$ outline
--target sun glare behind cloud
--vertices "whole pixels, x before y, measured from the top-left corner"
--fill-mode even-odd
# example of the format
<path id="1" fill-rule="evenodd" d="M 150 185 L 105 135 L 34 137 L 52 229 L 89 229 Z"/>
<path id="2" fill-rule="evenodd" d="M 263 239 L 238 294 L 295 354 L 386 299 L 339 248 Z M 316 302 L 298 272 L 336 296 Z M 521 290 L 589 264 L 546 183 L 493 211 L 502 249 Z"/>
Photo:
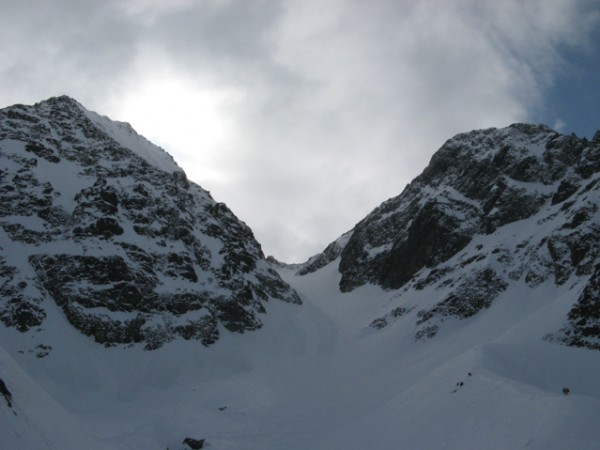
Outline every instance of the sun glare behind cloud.
<path id="1" fill-rule="evenodd" d="M 232 89 L 201 88 L 192 80 L 179 76 L 155 76 L 144 80 L 120 99 L 114 110 L 116 119 L 129 121 L 137 131 L 151 141 L 165 148 L 176 160 L 186 167 L 186 172 L 191 179 L 223 183 L 225 175 L 218 169 L 223 166 L 218 161 L 222 159 L 227 148 L 231 148 L 235 123 L 231 116 L 227 114 L 228 106 L 239 101 L 242 94 Z"/>

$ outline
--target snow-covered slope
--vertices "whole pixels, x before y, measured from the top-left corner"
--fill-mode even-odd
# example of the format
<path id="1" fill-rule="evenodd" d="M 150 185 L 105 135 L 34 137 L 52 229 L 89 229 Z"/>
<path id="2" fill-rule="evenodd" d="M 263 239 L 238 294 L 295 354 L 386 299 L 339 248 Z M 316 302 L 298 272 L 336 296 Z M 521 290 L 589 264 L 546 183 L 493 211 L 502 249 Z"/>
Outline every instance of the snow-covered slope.
<path id="1" fill-rule="evenodd" d="M 63 344 L 43 360 L 32 354 L 17 354 L 20 366 L 69 414 L 55 426 L 57 434 L 69 434 L 74 420 L 80 422 L 73 439 L 95 438 L 94 448 L 158 448 L 182 449 L 185 437 L 206 439 L 207 448 L 256 450 L 277 449 L 303 450 L 412 448 L 417 449 L 565 449 L 595 449 L 600 435 L 600 384 L 597 379 L 600 361 L 595 351 L 558 345 L 538 338 L 565 318 L 564 294 L 569 288 L 561 288 L 556 297 L 551 282 L 539 287 L 524 309 L 519 298 L 499 300 L 479 316 L 442 329 L 434 340 L 419 341 L 399 324 L 379 330 L 362 326 L 366 319 L 375 317 L 394 303 L 393 293 L 369 284 L 344 294 L 338 290 L 340 278 L 335 262 L 303 278 L 283 269 L 282 274 L 303 297 L 302 307 L 280 302 L 271 304 L 262 329 L 244 335 L 229 333 L 208 348 L 190 341 L 176 340 L 150 353 L 137 348 L 104 348 L 82 338 L 72 330 L 60 337 Z M 15 405 L 21 404 L 24 389 L 15 389 L 18 378 L 4 379 L 12 390 Z M 2 333 L 3 340 L 12 341 L 11 334 Z M 5 448 L 30 448 L 9 444 Z M 33 448 L 65 448 L 59 445 Z M 36 427 L 45 421 L 37 416 Z"/>
<path id="2" fill-rule="evenodd" d="M 105 443 L 89 434 L 85 429 L 81 420 L 75 415 L 68 412 L 61 406 L 30 377 L 4 349 L 0 346 L 0 373 L 5 384 L 10 387 L 12 398 L 11 406 L 5 405 L 4 399 L 0 399 L 0 449 L 26 449 L 30 450 L 45 449 L 73 449 L 80 448 L 106 450 L 126 447 Z"/>
<path id="3" fill-rule="evenodd" d="M 511 296 L 504 295 L 476 317 L 445 324 L 434 339 L 418 340 L 414 339 L 414 323 L 409 315 L 396 318 L 394 325 L 378 329 L 358 326 L 368 318 L 374 318 L 397 302 L 397 291 L 385 291 L 373 285 L 365 285 L 347 293 L 336 292 L 335 285 L 341 280 L 336 261 L 316 272 L 300 278 L 289 273 L 286 277 L 298 291 L 304 293 L 306 308 L 310 299 L 316 303 L 320 311 L 332 320 L 330 332 L 322 335 L 332 356 L 316 358 L 313 366 L 318 382 L 310 381 L 303 387 L 318 399 L 312 406 L 320 417 L 320 424 L 312 426 L 314 439 L 306 438 L 309 445 L 290 448 L 333 449 L 379 449 L 400 448 L 423 449 L 556 449 L 567 448 L 592 449 L 597 447 L 600 419 L 596 412 L 600 406 L 600 384 L 596 376 L 600 367 L 600 357 L 593 351 L 558 345 L 540 338 L 564 321 L 571 297 L 568 286 L 556 289 L 550 280 L 532 291 L 524 284 L 514 289 Z M 428 300 L 423 292 L 414 302 Z M 319 385 L 313 392 L 309 383 Z M 569 396 L 563 393 L 564 388 L 569 388 Z"/>
<path id="4" fill-rule="evenodd" d="M 433 157 L 428 167 L 400 195 L 385 202 L 324 251 L 300 267 L 298 274 L 308 273 L 339 257 L 340 289 L 349 291 L 367 283 L 374 283 L 391 290 L 399 290 L 390 311 L 373 322 L 374 328 L 382 328 L 406 315 L 411 317 L 413 333 L 417 339 L 434 337 L 444 322 L 469 318 L 488 308 L 496 299 L 521 296 L 524 308 L 537 287 L 551 280 L 557 292 L 560 286 L 569 286 L 567 303 L 571 308 L 567 319 L 546 337 L 573 345 L 600 349 L 600 312 L 598 296 L 600 277 L 600 131 L 591 142 L 572 136 L 564 136 L 544 126 L 517 124 L 504 129 L 488 129 L 458 135 L 447 142 Z"/>
<path id="5" fill-rule="evenodd" d="M 189 449 L 184 439 L 205 439 L 205 448 L 250 450 L 409 449 L 596 449 L 600 440 L 600 354 L 597 350 L 599 308 L 598 213 L 600 135 L 592 142 L 560 135 L 544 127 L 522 125 L 469 133 L 452 138 L 434 157 L 430 166 L 398 197 L 388 201 L 300 268 L 277 264 L 278 276 L 267 266 L 249 230 L 198 187 L 188 182 L 167 155 L 129 132 L 126 126 L 93 115 L 71 100 L 63 98 L 10 110 L 12 135 L 2 142 L 1 293 L 0 376 L 12 394 L 12 408 L 0 396 L 0 449 Z M 217 321 L 216 330 L 257 328 L 250 333 L 222 333 L 210 347 L 178 333 L 180 322 L 193 320 L 196 309 L 180 310 L 197 297 L 185 295 L 196 288 L 208 291 L 204 309 Z M 107 327 L 126 324 L 132 312 L 146 318 L 141 330 L 166 330 L 166 338 L 153 341 L 151 332 L 135 345 L 98 345 Z M 88 164 L 67 155 L 90 129 L 103 137 L 84 141 L 102 153 L 106 142 L 118 142 L 118 152 L 109 151 Z M 26 151 L 26 115 L 36 118 L 63 137 Z M 131 289 L 151 286 L 160 301 L 150 309 L 132 301 Z M 86 337 L 70 309 L 108 321 Z M 229 291 L 248 315 L 222 308 L 212 293 Z M 82 124 L 52 119 L 72 107 L 83 114 Z M 169 206 L 173 220 L 164 223 L 158 211 Z M 142 175 L 133 167 L 122 170 L 123 160 L 145 167 Z M 255 302 L 238 302 L 249 289 Z M 42 118 L 36 109 L 60 110 Z M 264 302 L 261 291 L 268 297 L 289 300 Z M 50 136 L 43 128 L 37 139 Z"/>
<path id="6" fill-rule="evenodd" d="M 54 345 L 48 317 L 58 307 L 70 324 L 83 333 L 106 345 L 142 342 L 147 349 L 153 349 L 174 338 L 197 339 L 207 346 L 218 339 L 220 325 L 232 331 L 252 330 L 261 327 L 260 314 L 269 298 L 299 303 L 297 296 L 268 264 L 250 229 L 223 204 L 215 202 L 205 190 L 190 182 L 168 154 L 138 135 L 126 124 L 111 121 L 87 110 L 69 97 L 58 97 L 30 106 L 17 105 L 0 111 L 0 246 L 3 250 L 0 256 L 0 321 L 25 333 L 47 334 L 42 353 L 47 354 Z"/>

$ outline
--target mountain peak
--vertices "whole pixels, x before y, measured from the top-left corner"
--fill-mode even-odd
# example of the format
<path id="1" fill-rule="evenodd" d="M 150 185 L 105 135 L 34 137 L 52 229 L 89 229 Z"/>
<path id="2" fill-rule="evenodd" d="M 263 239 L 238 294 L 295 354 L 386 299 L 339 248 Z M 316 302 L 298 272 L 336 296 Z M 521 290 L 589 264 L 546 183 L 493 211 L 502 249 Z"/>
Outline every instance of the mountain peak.
<path id="1" fill-rule="evenodd" d="M 551 128 L 544 124 L 519 123 L 514 123 L 506 127 L 510 130 L 517 130 L 523 134 L 532 135 L 541 133 L 556 132 Z"/>
<path id="2" fill-rule="evenodd" d="M 207 192 L 190 181 L 167 153 L 137 134 L 131 127 L 91 112 L 70 97 L 60 96 L 29 106 L 18 105 L 0 110 L 0 236 L 4 250 L 0 258 L 0 321 L 26 334 L 39 329 L 57 307 L 74 328 L 106 345 L 142 343 L 149 350 L 175 339 L 195 339 L 206 345 L 217 341 L 220 327 L 239 332 L 260 328 L 266 301 L 271 298 L 299 304 L 299 297 L 269 266 L 250 229 L 223 204 L 215 202 Z M 52 333 L 45 325 L 41 333 L 51 340 Z"/>
<path id="3" fill-rule="evenodd" d="M 38 105 L 50 104 L 51 105 L 59 104 L 74 105 L 81 107 L 83 107 L 78 101 L 71 97 L 67 95 L 57 95 L 59 96 L 54 96 L 36 103 Z"/>
<path id="4" fill-rule="evenodd" d="M 48 108 L 52 110 L 63 111 L 68 112 L 72 114 L 78 112 L 82 112 L 86 111 L 82 104 L 73 98 L 66 95 L 61 95 L 59 96 L 51 97 L 47 99 L 34 104 L 33 107 L 36 108 Z"/>
<path id="5" fill-rule="evenodd" d="M 448 140 L 433 156 L 429 165 L 400 195 L 383 203 L 355 226 L 348 236 L 328 246 L 326 250 L 300 267 L 298 274 L 310 273 L 339 258 L 340 289 L 346 293 L 371 282 L 386 289 L 413 292 L 430 288 L 448 293 L 439 302 L 417 312 L 418 336 L 433 336 L 445 316 L 465 318 L 489 307 L 493 300 L 516 283 L 524 283 L 532 289 L 551 279 L 558 287 L 568 282 L 584 285 L 600 261 L 600 229 L 598 225 L 600 209 L 600 143 L 570 135 L 562 135 L 544 125 L 515 124 L 503 129 L 493 128 L 462 133 Z M 570 334 L 569 342 L 586 343 L 595 348 L 591 331 L 598 323 L 594 318 L 592 324 L 585 327 L 586 336 L 572 334 L 583 328 L 573 325 L 566 327 Z M 587 302 L 572 313 L 571 317 L 580 317 L 581 310 L 589 311 L 590 294 L 579 301 Z M 584 292 L 597 292 L 592 287 Z"/>

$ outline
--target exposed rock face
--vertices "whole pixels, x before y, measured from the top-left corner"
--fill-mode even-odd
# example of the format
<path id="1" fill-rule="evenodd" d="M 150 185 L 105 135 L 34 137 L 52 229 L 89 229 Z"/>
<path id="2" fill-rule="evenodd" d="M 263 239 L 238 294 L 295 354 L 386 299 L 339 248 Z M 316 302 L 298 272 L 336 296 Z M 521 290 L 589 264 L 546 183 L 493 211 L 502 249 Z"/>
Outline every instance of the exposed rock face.
<path id="1" fill-rule="evenodd" d="M 0 380 L 0 394 L 2 394 L 5 399 L 7 403 L 8 407 L 12 407 L 12 395 L 10 391 L 8 389 L 5 383 L 1 378 Z"/>
<path id="2" fill-rule="evenodd" d="M 417 338 L 432 337 L 445 317 L 467 318 L 488 307 L 513 282 L 522 282 L 533 288 L 551 279 L 558 287 L 571 279 L 578 283 L 586 283 L 600 260 L 600 132 L 590 141 L 560 134 L 542 125 L 516 124 L 504 129 L 487 129 L 458 135 L 446 142 L 432 158 L 428 167 L 398 196 L 383 203 L 357 225 L 332 252 L 330 247 L 300 267 L 298 274 L 309 273 L 339 257 L 340 290 L 350 291 L 370 282 L 388 289 L 422 290 L 430 287 L 446 293 L 438 303 L 416 310 Z M 570 316 L 569 338 L 564 341 L 575 345 L 596 346 L 600 333 L 594 318 L 599 310 L 593 276 Z M 396 308 L 373 323 L 373 327 L 380 328 L 406 312 L 403 306 L 401 315 Z"/>
<path id="3" fill-rule="evenodd" d="M 259 328 L 265 302 L 271 298 L 299 304 L 299 298 L 268 264 L 250 229 L 223 204 L 215 202 L 207 192 L 187 179 L 184 173 L 165 152 L 135 133 L 128 124 L 114 122 L 90 112 L 69 97 L 59 97 L 31 106 L 17 105 L 0 111 L 0 242 L 3 250 L 0 256 L 0 319 L 5 325 L 25 332 L 43 324 L 50 300 L 60 307 L 71 324 L 82 332 L 107 345 L 142 342 L 151 350 L 174 338 L 197 339 L 207 345 L 218 339 L 220 324 L 229 330 L 239 332 Z"/>
<path id="4" fill-rule="evenodd" d="M 338 239 L 327 246 L 323 252 L 312 257 L 306 262 L 297 268 L 297 275 L 305 275 L 314 272 L 330 263 L 339 257 L 342 251 L 347 243 L 350 236 L 351 236 L 351 231 L 343 235 Z"/>
<path id="5" fill-rule="evenodd" d="M 596 267 L 592 276 L 579 297 L 577 301 L 568 314 L 568 324 L 555 336 L 549 336 L 550 339 L 558 340 L 569 345 L 580 347 L 585 347 L 600 350 L 600 263 Z"/>
<path id="6" fill-rule="evenodd" d="M 434 156 L 425 171 L 399 196 L 384 203 L 356 226 L 347 246 L 343 249 L 340 265 L 342 290 L 350 290 L 367 282 L 374 282 L 388 288 L 400 288 L 422 268 L 435 266 L 448 259 L 468 244 L 474 235 L 480 233 L 491 234 L 500 226 L 530 217 L 536 213 L 548 202 L 555 204 L 565 201 L 594 173 L 598 172 L 598 146 L 576 138 L 563 136 L 545 127 L 519 124 L 503 130 L 485 130 L 459 135 L 447 142 Z"/>

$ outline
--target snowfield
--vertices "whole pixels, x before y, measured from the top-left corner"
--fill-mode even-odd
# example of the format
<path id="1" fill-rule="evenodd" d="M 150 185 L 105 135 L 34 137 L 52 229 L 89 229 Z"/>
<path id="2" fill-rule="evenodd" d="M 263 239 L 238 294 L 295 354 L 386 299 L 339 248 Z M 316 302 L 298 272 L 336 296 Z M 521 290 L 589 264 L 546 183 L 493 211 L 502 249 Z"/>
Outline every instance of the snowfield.
<path id="1" fill-rule="evenodd" d="M 243 334 L 225 333 L 217 343 L 207 348 L 190 341 L 175 341 L 149 353 L 140 346 L 104 348 L 65 325 L 57 307 L 47 320 L 52 342 L 39 343 L 12 329 L 1 328 L 0 374 L 13 394 L 15 410 L 1 406 L 0 449 L 182 449 L 184 437 L 206 438 L 206 448 L 223 449 L 449 449 L 596 449 L 600 440 L 600 356 L 594 351 L 566 347 L 541 339 L 563 321 L 573 295 L 568 286 L 542 285 L 535 290 L 516 284 L 476 318 L 448 322 L 435 337 L 425 342 L 413 339 L 414 325 L 410 322 L 377 330 L 367 325 L 387 310 L 397 293 L 369 285 L 348 293 L 339 293 L 337 265 L 335 261 L 316 273 L 301 277 L 281 268 L 282 276 L 302 295 L 303 306 L 271 301 L 261 330 Z M 38 344 L 52 345 L 52 354 L 38 359 L 32 351 Z M 557 300 L 546 303 L 550 289 Z"/>

